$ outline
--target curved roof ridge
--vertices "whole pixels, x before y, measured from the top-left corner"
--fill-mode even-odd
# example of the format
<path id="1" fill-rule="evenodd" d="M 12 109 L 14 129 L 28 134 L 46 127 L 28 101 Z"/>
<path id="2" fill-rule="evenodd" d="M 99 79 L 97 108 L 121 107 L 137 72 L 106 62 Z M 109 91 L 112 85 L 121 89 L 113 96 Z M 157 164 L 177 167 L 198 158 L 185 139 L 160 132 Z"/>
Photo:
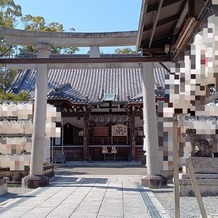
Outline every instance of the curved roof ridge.
<path id="1" fill-rule="evenodd" d="M 47 97 L 50 99 L 68 99 L 74 102 L 84 102 L 88 99 L 87 98 L 83 96 L 77 91 L 73 89 L 70 83 L 64 83 L 66 84 L 62 84 L 56 87 L 54 87 L 52 91 L 48 93 Z"/>

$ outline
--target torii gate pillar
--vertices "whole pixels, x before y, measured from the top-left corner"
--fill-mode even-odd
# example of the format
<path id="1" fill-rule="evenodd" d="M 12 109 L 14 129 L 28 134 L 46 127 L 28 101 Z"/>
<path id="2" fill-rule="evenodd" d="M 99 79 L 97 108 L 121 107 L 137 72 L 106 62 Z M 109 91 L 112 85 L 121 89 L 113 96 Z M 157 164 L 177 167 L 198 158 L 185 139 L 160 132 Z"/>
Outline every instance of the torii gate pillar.
<path id="1" fill-rule="evenodd" d="M 31 163 L 30 164 L 30 174 L 22 179 L 22 185 L 24 187 L 31 188 L 35 188 L 49 185 L 49 178 L 43 175 L 43 164 L 44 156 L 45 136 L 46 114 L 47 103 L 47 99 L 48 69 L 47 64 L 37 64 L 36 84 L 35 89 L 34 115 L 33 123 L 34 125 L 34 133 L 32 137 Z M 51 47 L 49 44 L 39 43 L 41 44 L 36 44 L 36 48 L 38 51 L 37 58 L 49 58 L 49 52 Z"/>
<path id="2" fill-rule="evenodd" d="M 154 78 L 153 67 L 153 63 L 147 62 L 149 63 L 143 63 L 141 72 L 142 74 L 142 82 L 143 102 L 143 106 L 144 136 L 145 134 L 144 143 L 144 151 L 146 151 L 146 159 L 147 171 L 147 175 L 142 178 L 142 185 L 150 188 L 154 188 L 163 187 L 167 185 L 167 179 L 160 175 L 161 166 L 160 162 L 160 158 L 158 150 L 158 139 L 157 124 L 156 107 L 155 96 L 154 85 L 155 83 Z"/>

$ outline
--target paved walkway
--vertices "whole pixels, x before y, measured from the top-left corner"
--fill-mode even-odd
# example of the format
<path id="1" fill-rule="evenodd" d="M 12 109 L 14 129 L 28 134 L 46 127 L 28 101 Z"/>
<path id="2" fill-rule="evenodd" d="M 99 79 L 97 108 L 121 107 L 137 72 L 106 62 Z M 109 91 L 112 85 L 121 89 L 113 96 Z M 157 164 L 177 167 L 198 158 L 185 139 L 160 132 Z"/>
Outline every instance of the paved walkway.
<path id="1" fill-rule="evenodd" d="M 142 175 L 135 175 L 135 173 L 140 173 L 142 169 L 132 168 L 101 168 L 97 169 L 93 168 L 87 168 L 83 169 L 77 168 L 72 169 L 66 168 L 58 168 L 56 171 L 56 175 L 51 181 L 49 187 L 45 187 L 39 188 L 17 199 L 6 200 L 0 209 L 0 218 L 16 218 L 20 217 L 25 218 L 63 218 L 67 217 L 78 218 L 108 218 L 112 217 L 121 218 L 143 218 L 152 217 L 156 218 L 161 217 L 168 217 L 163 208 L 154 196 L 153 193 L 141 186 L 140 182 Z M 122 175 L 125 173 L 130 174 L 131 175 Z M 126 172 L 127 169 L 129 173 Z"/>

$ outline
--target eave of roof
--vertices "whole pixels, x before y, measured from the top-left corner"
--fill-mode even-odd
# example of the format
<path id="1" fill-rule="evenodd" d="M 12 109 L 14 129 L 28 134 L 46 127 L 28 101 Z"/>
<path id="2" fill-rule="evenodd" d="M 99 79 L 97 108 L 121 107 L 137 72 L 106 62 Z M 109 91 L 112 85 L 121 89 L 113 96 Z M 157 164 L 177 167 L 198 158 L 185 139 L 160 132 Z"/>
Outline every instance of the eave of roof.
<path id="1" fill-rule="evenodd" d="M 50 99 L 64 99 L 68 100 L 72 102 L 81 103 L 86 103 L 87 101 L 88 100 L 84 97 L 82 95 L 72 88 L 70 83 L 65 83 L 53 88 L 53 90 L 49 92 L 47 96 L 49 100 Z"/>
<path id="2" fill-rule="evenodd" d="M 154 58 L 171 56 L 174 61 L 181 50 L 189 43 L 193 40 L 194 35 L 198 30 L 200 24 L 204 18 L 209 16 L 208 10 L 211 6 L 211 0 L 200 0 L 196 1 L 184 0 L 143 0 L 142 2 L 137 41 L 137 50 L 142 52 L 142 56 L 149 56 Z"/>

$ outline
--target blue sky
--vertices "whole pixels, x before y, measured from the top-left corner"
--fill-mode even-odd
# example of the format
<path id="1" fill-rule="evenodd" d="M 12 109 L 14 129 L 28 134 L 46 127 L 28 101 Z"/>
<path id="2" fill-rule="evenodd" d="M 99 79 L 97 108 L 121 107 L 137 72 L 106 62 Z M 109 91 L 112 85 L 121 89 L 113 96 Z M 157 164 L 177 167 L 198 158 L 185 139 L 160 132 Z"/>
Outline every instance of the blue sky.
<path id="1" fill-rule="evenodd" d="M 58 22 L 63 24 L 65 32 L 69 31 L 70 28 L 74 28 L 76 32 L 102 32 L 125 31 L 138 30 L 139 19 L 141 7 L 142 0 L 61 0 L 37 0 L 33 1 L 23 0 L 14 0 L 15 3 L 21 5 L 23 15 L 30 14 L 34 16 L 41 16 L 45 18 L 46 23 L 54 22 Z"/>

